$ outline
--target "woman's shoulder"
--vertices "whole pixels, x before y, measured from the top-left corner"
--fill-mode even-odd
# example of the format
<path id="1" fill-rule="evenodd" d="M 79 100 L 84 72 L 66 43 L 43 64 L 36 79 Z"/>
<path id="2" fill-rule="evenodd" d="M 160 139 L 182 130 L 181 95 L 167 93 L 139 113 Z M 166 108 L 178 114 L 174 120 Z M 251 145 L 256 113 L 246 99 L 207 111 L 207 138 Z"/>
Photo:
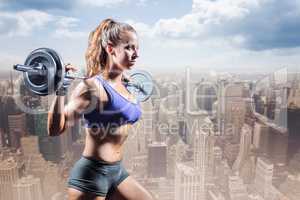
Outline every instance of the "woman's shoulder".
<path id="1" fill-rule="evenodd" d="M 99 81 L 97 76 L 93 76 L 82 80 L 83 81 L 80 81 L 73 92 L 76 93 L 77 93 L 78 96 L 83 96 L 81 95 L 88 96 L 94 96 L 98 97 L 104 101 L 107 99 L 107 95 L 105 89 L 104 89 L 102 84 L 101 81 Z"/>

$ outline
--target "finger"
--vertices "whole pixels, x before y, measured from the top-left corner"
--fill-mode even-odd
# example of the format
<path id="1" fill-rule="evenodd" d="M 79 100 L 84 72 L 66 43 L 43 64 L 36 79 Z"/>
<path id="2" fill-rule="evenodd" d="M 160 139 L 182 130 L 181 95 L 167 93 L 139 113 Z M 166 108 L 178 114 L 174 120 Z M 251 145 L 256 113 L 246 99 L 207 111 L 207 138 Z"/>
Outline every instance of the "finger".
<path id="1" fill-rule="evenodd" d="M 69 63 L 65 65 L 65 70 L 68 71 L 77 71 L 77 68 L 71 64 Z"/>
<path id="2" fill-rule="evenodd" d="M 73 71 L 77 71 L 78 70 L 75 66 L 71 65 L 68 65 L 68 69 L 72 70 Z"/>

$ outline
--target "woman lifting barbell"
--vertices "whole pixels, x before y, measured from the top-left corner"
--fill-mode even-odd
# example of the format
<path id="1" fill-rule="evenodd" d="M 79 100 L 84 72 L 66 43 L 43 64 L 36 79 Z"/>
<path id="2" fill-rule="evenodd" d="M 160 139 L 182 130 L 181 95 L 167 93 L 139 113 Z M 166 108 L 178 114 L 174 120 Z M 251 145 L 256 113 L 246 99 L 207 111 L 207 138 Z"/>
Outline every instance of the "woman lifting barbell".
<path id="1" fill-rule="evenodd" d="M 69 83 L 67 79 L 64 80 L 64 86 L 59 89 L 49 112 L 48 119 L 48 130 L 50 136 L 55 136 L 64 132 L 66 128 L 73 125 L 82 115 L 86 124 L 86 137 L 84 150 L 80 159 L 76 162 L 71 171 L 68 181 L 68 194 L 69 200 L 88 199 L 102 200 L 106 198 L 108 191 L 115 190 L 125 198 L 131 200 L 149 200 L 153 198 L 135 179 L 131 177 L 121 163 L 124 145 L 128 132 L 128 128 L 140 118 L 141 114 L 141 109 L 139 104 L 135 102 L 135 97 L 129 93 L 122 82 L 124 71 L 131 69 L 138 57 L 138 41 L 137 34 L 134 28 L 128 24 L 115 21 L 111 19 L 104 19 L 95 30 L 90 33 L 86 55 L 87 73 L 88 77 L 79 83 L 73 91 L 69 102 L 64 107 L 64 96 Z M 67 65 L 66 70 L 76 70 L 72 65 Z"/>

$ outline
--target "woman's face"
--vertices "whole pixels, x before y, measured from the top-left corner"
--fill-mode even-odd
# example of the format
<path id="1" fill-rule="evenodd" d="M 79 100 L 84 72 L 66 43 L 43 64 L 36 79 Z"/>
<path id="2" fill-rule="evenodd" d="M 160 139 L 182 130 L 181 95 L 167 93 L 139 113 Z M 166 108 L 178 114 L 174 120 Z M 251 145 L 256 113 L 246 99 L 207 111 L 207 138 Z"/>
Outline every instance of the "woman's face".
<path id="1" fill-rule="evenodd" d="M 113 63 L 117 65 L 120 69 L 125 70 L 131 69 L 131 67 L 135 64 L 136 60 L 138 57 L 138 52 L 139 48 L 138 43 L 138 39 L 136 33 L 128 31 L 124 33 L 123 38 L 123 42 L 114 47 L 114 54 L 112 55 L 113 61 Z"/>

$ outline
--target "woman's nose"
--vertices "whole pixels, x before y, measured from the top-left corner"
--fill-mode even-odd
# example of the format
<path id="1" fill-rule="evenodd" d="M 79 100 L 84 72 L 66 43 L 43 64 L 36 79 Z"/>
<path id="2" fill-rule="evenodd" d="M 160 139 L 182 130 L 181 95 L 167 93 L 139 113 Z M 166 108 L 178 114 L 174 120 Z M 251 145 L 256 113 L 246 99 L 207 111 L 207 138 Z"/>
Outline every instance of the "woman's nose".
<path id="1" fill-rule="evenodd" d="M 133 54 L 133 58 L 135 59 L 139 57 L 139 54 L 137 50 L 135 50 Z"/>

